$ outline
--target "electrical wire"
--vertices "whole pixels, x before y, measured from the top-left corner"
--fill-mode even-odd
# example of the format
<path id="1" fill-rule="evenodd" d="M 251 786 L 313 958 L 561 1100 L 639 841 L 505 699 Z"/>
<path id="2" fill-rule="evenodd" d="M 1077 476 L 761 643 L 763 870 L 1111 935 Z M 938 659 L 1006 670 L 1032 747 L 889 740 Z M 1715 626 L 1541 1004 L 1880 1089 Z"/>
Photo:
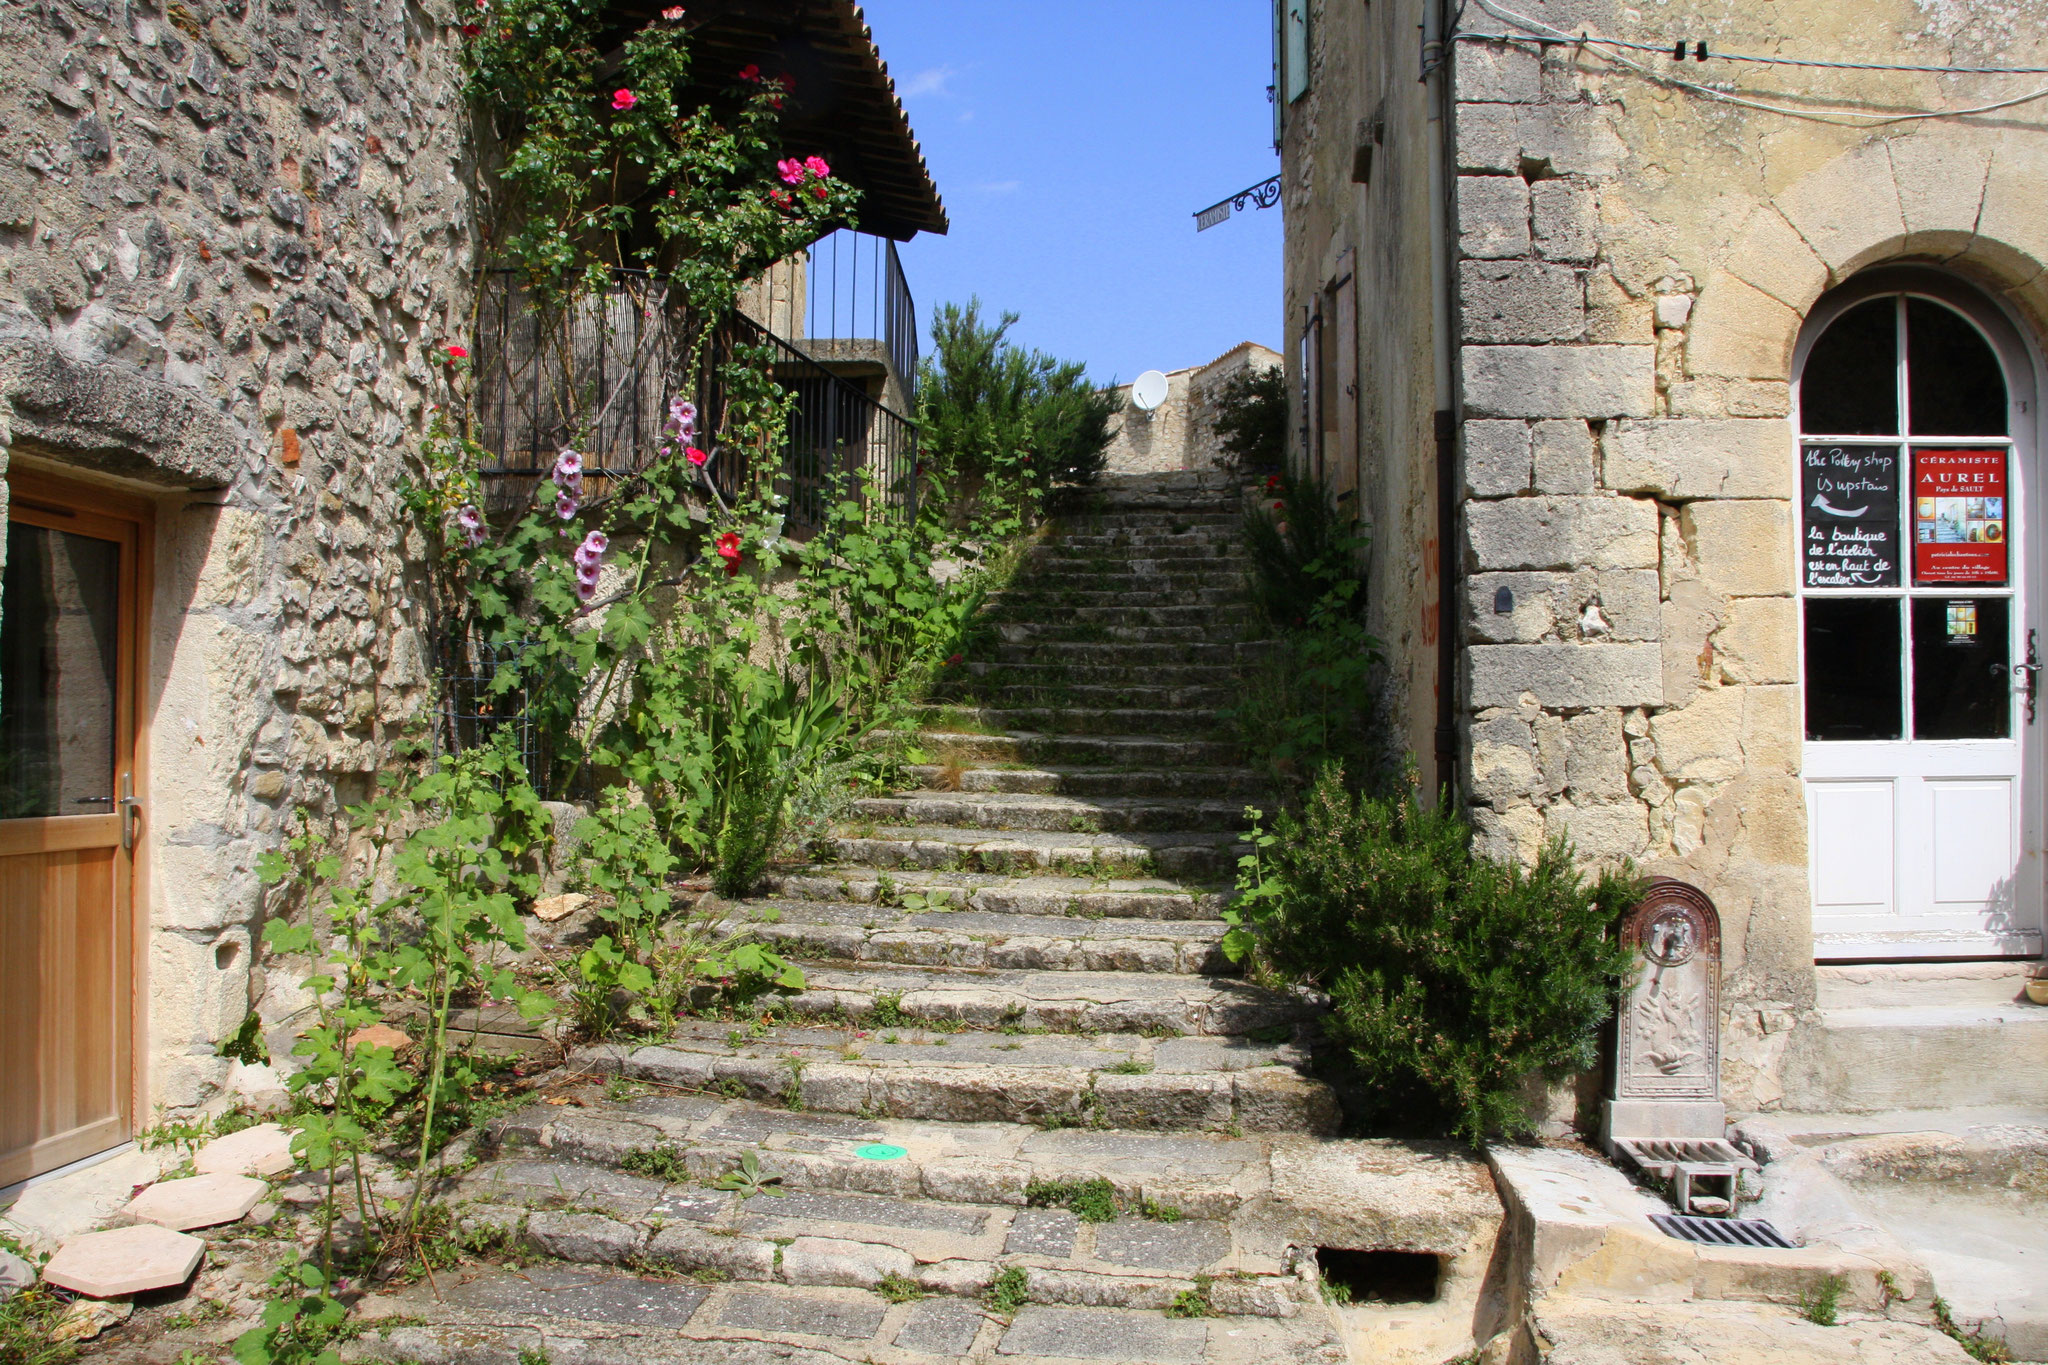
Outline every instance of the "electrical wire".
<path id="1" fill-rule="evenodd" d="M 1687 90 L 1725 103 L 1811 121 L 1857 127 L 1872 127 L 1927 119 L 1964 117 L 1996 111 L 2048 97 L 2048 87 L 1972 107 L 1887 114 L 1861 110 L 1796 107 L 1756 100 L 1642 64 L 1618 51 L 1602 51 L 1599 55 L 1650 80 Z M 1530 38 L 1591 48 L 1610 48 L 1667 53 L 1665 48 L 1582 33 L 1572 34 L 1502 7 L 1492 0 L 1472 0 L 1499 21 L 1525 30 L 1521 35 L 1486 35 L 1458 31 L 1456 38 L 1522 40 Z M 1799 59 L 1715 54 L 1719 58 L 1760 63 L 1861 70 L 1921 71 L 1948 74 L 2048 74 L 2048 68 L 1958 68 L 1827 62 Z"/>

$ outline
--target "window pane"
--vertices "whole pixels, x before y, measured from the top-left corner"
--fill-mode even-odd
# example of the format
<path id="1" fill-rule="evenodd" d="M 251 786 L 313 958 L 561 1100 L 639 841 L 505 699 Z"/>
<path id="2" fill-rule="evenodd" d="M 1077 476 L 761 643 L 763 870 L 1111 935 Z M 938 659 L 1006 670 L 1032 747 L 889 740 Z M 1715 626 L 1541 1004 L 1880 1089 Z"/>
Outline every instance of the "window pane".
<path id="1" fill-rule="evenodd" d="M 1897 350 L 1895 295 L 1856 305 L 1833 322 L 1813 346 L 1801 376 L 1801 429 L 1817 435 L 1898 434 L 1896 362 Z"/>
<path id="2" fill-rule="evenodd" d="M 2007 394 L 2002 367 L 1991 347 L 1974 325 L 1950 308 L 1929 300 L 1913 298 L 1907 304 L 1909 406 L 1913 434 L 1944 436 L 2004 436 L 2007 432 Z"/>
<path id="3" fill-rule="evenodd" d="M 1921 598 L 1913 600 L 1914 728 L 1916 739 L 1998 739 L 2010 735 L 2012 704 L 2008 598 Z"/>
<path id="4" fill-rule="evenodd" d="M 1810 598 L 1805 601 L 1806 701 L 1806 737 L 1810 740 L 1888 740 L 1902 738 L 1902 654 L 1899 598 Z"/>
<path id="5" fill-rule="evenodd" d="M 112 813 L 115 727 L 119 546 L 112 542 L 13 522 L 8 525 L 6 565 L 0 580 L 0 819 Z"/>

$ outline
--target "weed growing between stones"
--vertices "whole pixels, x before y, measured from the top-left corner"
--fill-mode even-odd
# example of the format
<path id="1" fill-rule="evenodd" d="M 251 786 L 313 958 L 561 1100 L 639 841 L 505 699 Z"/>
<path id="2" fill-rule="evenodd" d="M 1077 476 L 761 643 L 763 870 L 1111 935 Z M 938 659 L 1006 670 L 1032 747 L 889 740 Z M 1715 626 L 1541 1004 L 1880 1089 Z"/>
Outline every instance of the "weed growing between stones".
<path id="1" fill-rule="evenodd" d="M 1218 1316 L 1210 1297 L 1212 1278 L 1206 1275 L 1197 1275 L 1193 1288 L 1179 1292 L 1164 1311 L 1168 1318 L 1206 1318 Z"/>
<path id="2" fill-rule="evenodd" d="M 62 1365 L 76 1358 L 78 1351 L 75 1343 L 56 1339 L 54 1335 L 70 1305 L 68 1301 L 39 1281 L 41 1270 L 49 1255 L 34 1253 L 13 1237 L 0 1232 L 0 1251 L 18 1257 L 38 1275 L 38 1281 L 16 1292 L 12 1297 L 0 1300 L 0 1361 L 10 1365 Z"/>
<path id="3" fill-rule="evenodd" d="M 1172 1224 L 1181 1221 L 1183 1214 L 1177 1206 L 1157 1202 L 1149 1196 L 1142 1196 L 1138 1204 L 1137 1210 L 1141 1218 L 1166 1224 Z"/>
<path id="4" fill-rule="evenodd" d="M 992 1312 L 1004 1318 L 1012 1317 L 1029 1303 L 1029 1284 L 1027 1272 L 1021 1267 L 1012 1266 L 1004 1270 L 993 1279 L 983 1295 L 983 1304 Z"/>
<path id="5" fill-rule="evenodd" d="M 669 1183 L 683 1183 L 691 1178 L 686 1166 L 684 1149 L 674 1144 L 661 1144 L 653 1147 L 629 1149 L 619 1160 L 620 1168 L 630 1173 Z"/>
<path id="6" fill-rule="evenodd" d="M 1799 1311 L 1806 1320 L 1817 1325 L 1826 1326 L 1837 1326 L 1840 1303 L 1848 1285 L 1841 1276 L 1830 1274 L 1812 1291 L 1802 1291 L 1798 1300 Z"/>
<path id="7" fill-rule="evenodd" d="M 911 1302 L 925 1297 L 925 1292 L 915 1280 L 894 1271 L 884 1275 L 875 1286 L 875 1292 L 891 1304 Z"/>
<path id="8" fill-rule="evenodd" d="M 1066 1208 L 1084 1222 L 1097 1223 L 1113 1222 L 1118 1215 L 1119 1209 L 1113 1186 L 1107 1179 L 1096 1178 L 1087 1180 L 1032 1180 L 1026 1186 L 1026 1203 L 1031 1208 Z"/>
<path id="9" fill-rule="evenodd" d="M 911 1026 L 915 1021 L 903 1012 L 901 1006 L 902 992 L 876 994 L 864 1020 L 871 1029 L 887 1029 Z"/>
<path id="10" fill-rule="evenodd" d="M 1153 1064 L 1133 1059 L 1127 1059 L 1101 1069 L 1104 1073 L 1122 1075 L 1141 1075 L 1150 1073 L 1153 1069 Z"/>
<path id="11" fill-rule="evenodd" d="M 736 1192 L 742 1205 L 753 1198 L 763 1195 L 781 1197 L 789 1192 L 781 1187 L 782 1177 L 778 1174 L 765 1173 L 755 1152 L 742 1152 L 737 1168 L 726 1173 L 713 1182 L 713 1188 Z"/>
<path id="12" fill-rule="evenodd" d="M 1986 1335 L 1980 1322 L 1975 1328 L 1966 1330 L 1956 1322 L 1951 1307 L 1944 1298 L 1937 1296 L 1932 1302 L 1932 1311 L 1937 1328 L 1953 1340 L 1972 1358 L 1987 1365 L 2008 1365 L 2014 1358 L 2002 1339 Z"/>

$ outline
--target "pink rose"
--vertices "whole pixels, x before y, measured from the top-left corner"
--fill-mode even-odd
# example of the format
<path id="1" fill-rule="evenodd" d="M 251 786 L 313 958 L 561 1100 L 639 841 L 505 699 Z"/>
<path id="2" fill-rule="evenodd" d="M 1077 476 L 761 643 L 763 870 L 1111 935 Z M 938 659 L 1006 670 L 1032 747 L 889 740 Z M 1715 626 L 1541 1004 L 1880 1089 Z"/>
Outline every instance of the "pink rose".
<path id="1" fill-rule="evenodd" d="M 618 111 L 627 111 L 633 108 L 637 103 L 637 97 L 632 90 L 622 88 L 614 92 L 612 99 L 612 107 Z"/>
<path id="2" fill-rule="evenodd" d="M 806 168 L 803 162 L 793 159 L 785 159 L 777 162 L 777 169 L 784 184 L 801 185 L 806 178 Z"/>
<path id="3" fill-rule="evenodd" d="M 824 179 L 829 177 L 831 173 L 829 165 L 820 157 L 814 155 L 807 158 L 803 164 L 812 177 L 819 179 Z"/>

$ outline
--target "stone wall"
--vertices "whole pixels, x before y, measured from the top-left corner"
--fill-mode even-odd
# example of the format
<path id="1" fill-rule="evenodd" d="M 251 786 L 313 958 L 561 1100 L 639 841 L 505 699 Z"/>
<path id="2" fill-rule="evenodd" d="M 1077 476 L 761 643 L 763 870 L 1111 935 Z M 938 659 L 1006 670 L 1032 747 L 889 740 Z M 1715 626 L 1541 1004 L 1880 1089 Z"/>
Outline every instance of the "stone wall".
<path id="1" fill-rule="evenodd" d="M 1168 398 L 1150 414 L 1130 402 L 1131 385 L 1122 385 L 1114 390 L 1124 402 L 1116 433 L 1106 452 L 1108 474 L 1130 474 L 1219 468 L 1225 462 L 1215 427 L 1222 387 L 1247 369 L 1272 369 L 1283 364 L 1278 352 L 1252 342 L 1243 342 L 1209 364 L 1167 372 Z"/>
<path id="2" fill-rule="evenodd" d="M 149 922 L 141 1110 L 207 1103 L 230 1078 L 217 1047 L 256 1005 L 274 1027 L 301 1004 L 288 980 L 266 980 L 254 954 L 263 898 L 253 865 L 302 803 L 320 813 L 365 792 L 383 741 L 420 708 L 430 677 L 416 569 L 426 548 L 398 499 L 399 479 L 432 403 L 445 400 L 445 344 L 468 340 L 470 223 L 455 33 L 442 15 L 394 0 L 187 0 L 161 8 L 137 0 L 36 0 L 0 10 L 0 437 L 0 459 L 142 494 L 155 502 L 157 555 L 145 702 L 149 770 L 138 878 Z"/>
<path id="3" fill-rule="evenodd" d="M 1576 46 L 1465 40 L 1452 49 L 1455 313 L 1462 492 L 1461 697 L 1467 801 L 1489 847 L 1529 857 L 1547 835 L 1568 834 L 1581 853 L 1691 880 L 1718 902 L 1726 935 L 1725 1085 L 1738 1108 L 1801 1102 L 1784 1092 L 1785 1054 L 1815 1017 L 1798 678 L 1791 364 L 1802 323 L 1824 291 L 1881 262 L 1925 262 L 1977 286 L 2037 337 L 2048 310 L 2048 221 L 2037 210 L 2048 145 L 2048 107 L 2022 103 L 1990 117 L 1912 120 L 1869 128 L 1742 107 L 1632 73 Z M 1420 0 L 1359 11 L 1333 2 L 1315 9 L 1316 88 L 1289 130 L 1289 345 L 1300 335 L 1302 304 L 1343 243 L 1359 250 L 1362 369 L 1357 460 L 1368 506 L 1404 554 L 1420 557 L 1427 497 L 1427 300 L 1403 284 L 1426 274 L 1426 206 L 1396 193 L 1421 167 L 1421 144 L 1402 141 L 1402 95 L 1368 73 L 1384 63 L 1413 91 Z M 1681 0 L 1648 18 L 1614 0 L 1536 0 L 1506 7 L 1562 28 L 1664 45 L 1678 35 L 1716 50 L 1894 63 L 2048 65 L 2048 2 L 1969 7 L 1887 0 L 1874 6 Z M 1666 74 L 1772 90 L 1777 104 L 1900 110 L 1967 106 L 2025 92 L 2036 78 L 1745 68 L 1641 58 Z M 1385 629 L 1429 600 L 1417 570 L 1395 570 L 1375 587 Z M 1356 145 L 1353 117 L 1385 122 L 1371 185 L 1338 183 Z M 1411 683 L 1397 699 L 1418 736 L 1432 697 Z M 1395 633 L 1396 676 L 1419 677 L 1407 639 Z M 1467 28 L 1499 33 L 1503 22 L 1471 7 Z M 1407 415 L 1391 440 L 1389 412 Z"/>

